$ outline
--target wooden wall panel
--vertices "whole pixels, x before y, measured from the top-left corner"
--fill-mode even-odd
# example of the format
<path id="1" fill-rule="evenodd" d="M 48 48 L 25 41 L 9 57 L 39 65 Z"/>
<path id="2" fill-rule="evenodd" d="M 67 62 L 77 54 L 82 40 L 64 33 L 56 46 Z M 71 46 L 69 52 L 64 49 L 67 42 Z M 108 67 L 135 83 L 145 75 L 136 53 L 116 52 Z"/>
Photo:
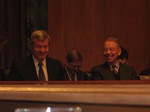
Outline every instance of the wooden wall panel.
<path id="1" fill-rule="evenodd" d="M 64 63 L 66 53 L 70 50 L 72 49 L 76 49 L 82 52 L 84 58 L 83 63 L 83 69 L 85 70 L 89 70 L 91 66 L 95 64 L 95 62 L 100 63 L 100 59 L 98 58 L 92 59 L 96 56 L 101 57 L 101 56 L 100 52 L 97 52 L 97 49 L 100 49 L 99 45 L 103 42 L 98 39 L 103 36 L 100 35 L 104 35 L 103 26 L 104 28 L 103 21 L 103 1 L 92 0 L 92 2 L 88 0 L 50 0 L 49 3 L 49 14 L 48 12 L 49 20 L 49 25 L 48 25 L 50 36 L 52 37 L 51 50 L 50 54 L 53 58 L 54 57 L 61 59 Z"/>
<path id="2" fill-rule="evenodd" d="M 134 65 L 138 72 L 139 71 L 147 67 L 148 63 L 148 58 L 150 55 L 147 51 L 147 48 L 150 48 L 150 45 L 146 42 L 148 42 L 147 39 L 149 38 L 148 31 L 148 21 L 147 4 L 146 0 L 139 0 L 137 1 L 133 0 L 129 2 L 129 0 L 128 0 L 126 4 L 128 4 L 127 5 L 124 16 L 124 29 L 123 29 L 125 33 L 123 34 L 125 35 L 124 39 L 121 40 L 124 41 L 124 47 L 126 44 L 126 46 L 129 51 L 130 56 L 129 57 L 130 60 L 128 61 L 133 65 Z"/>
<path id="3" fill-rule="evenodd" d="M 118 38 L 121 42 L 124 47 L 129 50 L 129 59 L 128 64 L 133 65 L 136 69 L 138 73 L 144 68 L 148 67 L 150 54 L 149 47 L 150 49 L 149 38 L 149 28 L 150 24 L 149 20 L 150 4 L 149 0 L 48 0 L 48 31 L 52 39 L 50 50 L 50 56 L 57 58 L 64 62 L 66 53 L 72 49 L 77 49 L 82 53 L 84 58 L 83 63 L 82 69 L 85 71 L 89 71 L 91 68 L 93 66 L 104 62 L 102 54 L 102 47 L 104 39 L 110 36 L 114 36 Z"/>
<path id="4" fill-rule="evenodd" d="M 23 0 L 4 0 L 0 0 L 0 38 L 5 40 L 7 42 L 0 52 L 0 69 L 5 69 L 9 68 L 12 62 L 17 59 L 21 58 L 26 55 L 26 48 L 25 25 L 25 16 L 24 18 L 25 12 L 25 1 Z"/>

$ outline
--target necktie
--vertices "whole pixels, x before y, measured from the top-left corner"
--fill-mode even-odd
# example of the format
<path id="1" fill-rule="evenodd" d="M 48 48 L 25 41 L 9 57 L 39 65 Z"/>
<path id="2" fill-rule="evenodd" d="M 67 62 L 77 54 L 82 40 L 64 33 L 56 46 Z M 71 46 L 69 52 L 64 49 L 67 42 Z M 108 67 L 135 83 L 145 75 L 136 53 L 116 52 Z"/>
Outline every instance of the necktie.
<path id="1" fill-rule="evenodd" d="M 71 74 L 71 80 L 74 81 L 75 81 L 75 74 Z"/>
<path id="2" fill-rule="evenodd" d="M 116 65 L 112 65 L 112 70 L 115 75 L 118 74 L 118 67 Z"/>
<path id="3" fill-rule="evenodd" d="M 45 80 L 45 77 L 42 66 L 43 64 L 41 62 L 38 64 L 39 68 L 39 80 Z"/>

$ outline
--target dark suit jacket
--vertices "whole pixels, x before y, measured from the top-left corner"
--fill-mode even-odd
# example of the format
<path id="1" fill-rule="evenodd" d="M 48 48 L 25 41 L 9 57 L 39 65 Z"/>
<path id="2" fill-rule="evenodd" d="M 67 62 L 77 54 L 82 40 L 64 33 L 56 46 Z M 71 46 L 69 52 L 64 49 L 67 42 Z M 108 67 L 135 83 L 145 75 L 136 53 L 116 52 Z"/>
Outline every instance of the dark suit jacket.
<path id="1" fill-rule="evenodd" d="M 142 71 L 141 71 L 140 75 L 150 75 L 150 68 L 148 68 L 146 69 Z"/>
<path id="2" fill-rule="evenodd" d="M 28 56 L 30 57 L 27 57 L 22 60 L 12 64 L 12 65 L 8 79 L 9 80 L 31 81 L 35 81 L 39 80 L 37 75 L 35 67 L 32 56 Z M 46 58 L 47 69 L 48 75 L 48 80 L 64 80 L 64 70 L 60 61 L 50 58 Z"/>
<path id="3" fill-rule="evenodd" d="M 111 70 L 110 69 L 109 65 L 106 63 L 99 65 L 92 68 L 92 79 L 95 80 L 115 80 L 115 78 Z M 120 62 L 119 74 L 120 76 L 120 80 L 138 80 L 139 78 L 137 75 L 137 74 L 133 67 L 129 66 L 125 64 L 121 64 Z"/>
<path id="4" fill-rule="evenodd" d="M 85 72 L 79 71 L 75 73 L 77 74 L 77 80 L 88 80 L 90 78 L 88 76 Z M 65 76 L 65 80 L 70 80 L 68 75 L 66 71 L 64 75 Z"/>

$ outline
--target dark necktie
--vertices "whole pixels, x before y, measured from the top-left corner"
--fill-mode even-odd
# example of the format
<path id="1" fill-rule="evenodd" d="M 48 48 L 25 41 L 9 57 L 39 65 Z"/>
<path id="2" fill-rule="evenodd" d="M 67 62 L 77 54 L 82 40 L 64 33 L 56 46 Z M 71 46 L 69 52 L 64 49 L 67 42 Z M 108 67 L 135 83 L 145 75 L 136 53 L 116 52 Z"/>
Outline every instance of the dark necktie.
<path id="1" fill-rule="evenodd" d="M 75 74 L 71 74 L 71 80 L 74 81 L 75 81 Z"/>
<path id="2" fill-rule="evenodd" d="M 41 62 L 38 64 L 39 68 L 39 80 L 45 80 L 45 77 L 42 66 L 43 64 Z"/>
<path id="3" fill-rule="evenodd" d="M 118 73 L 118 67 L 116 65 L 112 65 L 112 71 L 116 76 Z"/>

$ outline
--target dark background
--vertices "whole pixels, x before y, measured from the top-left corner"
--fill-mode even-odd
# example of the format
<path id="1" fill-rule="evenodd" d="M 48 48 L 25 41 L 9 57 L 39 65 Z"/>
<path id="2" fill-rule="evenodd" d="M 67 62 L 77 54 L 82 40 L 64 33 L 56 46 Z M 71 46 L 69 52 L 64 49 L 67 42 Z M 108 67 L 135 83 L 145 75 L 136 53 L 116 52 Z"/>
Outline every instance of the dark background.
<path id="1" fill-rule="evenodd" d="M 102 54 L 102 48 L 104 39 L 111 36 L 117 37 L 125 48 L 129 51 L 129 57 L 128 64 L 134 66 L 138 73 L 143 69 L 149 67 L 150 57 L 150 43 L 149 45 L 150 39 L 149 33 L 150 31 L 150 0 L 0 0 L 0 66 L 2 69 L 9 68 L 11 63 L 17 59 L 19 59 L 27 55 L 27 44 L 28 38 L 31 32 L 36 29 L 43 29 L 47 30 L 50 35 L 51 39 L 50 53 L 49 56 L 56 58 L 64 62 L 66 53 L 72 49 L 77 49 L 82 53 L 83 57 L 83 63 L 82 70 L 86 71 L 90 71 L 91 67 L 104 62 Z"/>

